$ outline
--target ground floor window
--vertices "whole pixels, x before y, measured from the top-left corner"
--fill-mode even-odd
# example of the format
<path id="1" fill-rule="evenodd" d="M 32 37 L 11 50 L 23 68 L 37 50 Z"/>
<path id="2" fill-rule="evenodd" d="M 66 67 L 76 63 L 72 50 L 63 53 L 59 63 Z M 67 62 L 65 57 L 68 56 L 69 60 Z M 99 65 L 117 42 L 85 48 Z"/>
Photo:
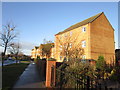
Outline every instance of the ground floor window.
<path id="1" fill-rule="evenodd" d="M 84 55 L 83 54 L 82 59 L 86 59 L 86 55 Z"/>

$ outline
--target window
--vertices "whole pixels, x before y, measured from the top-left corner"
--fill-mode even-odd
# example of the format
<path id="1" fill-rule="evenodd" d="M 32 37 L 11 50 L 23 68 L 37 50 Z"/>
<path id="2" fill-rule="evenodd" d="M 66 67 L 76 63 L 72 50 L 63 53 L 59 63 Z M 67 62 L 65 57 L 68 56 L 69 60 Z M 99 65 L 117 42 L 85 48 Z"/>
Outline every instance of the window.
<path id="1" fill-rule="evenodd" d="M 60 35 L 60 39 L 62 39 L 62 35 Z"/>
<path id="2" fill-rule="evenodd" d="M 70 36 L 72 36 L 72 31 L 70 31 Z"/>
<path id="3" fill-rule="evenodd" d="M 84 41 L 86 40 L 82 41 L 82 48 L 86 47 L 86 41 Z"/>
<path id="4" fill-rule="evenodd" d="M 60 60 L 62 60 L 62 56 L 60 56 Z"/>
<path id="5" fill-rule="evenodd" d="M 67 47 L 66 43 L 64 46 L 65 50 Z"/>
<path id="6" fill-rule="evenodd" d="M 72 48 L 72 43 L 71 44 L 70 42 L 69 47 Z"/>
<path id="7" fill-rule="evenodd" d="M 86 32 L 86 27 L 82 27 L 82 32 Z"/>
<path id="8" fill-rule="evenodd" d="M 62 47 L 62 45 L 59 46 Z"/>
<path id="9" fill-rule="evenodd" d="M 86 55 L 83 55 L 82 58 L 81 62 L 84 63 L 86 63 Z"/>
<path id="10" fill-rule="evenodd" d="M 67 34 L 65 32 L 64 37 L 67 37 Z"/>
<path id="11" fill-rule="evenodd" d="M 86 59 L 86 55 L 84 55 L 83 54 L 82 59 Z"/>
<path id="12" fill-rule="evenodd" d="M 60 50 L 62 50 L 62 45 L 60 45 Z"/>

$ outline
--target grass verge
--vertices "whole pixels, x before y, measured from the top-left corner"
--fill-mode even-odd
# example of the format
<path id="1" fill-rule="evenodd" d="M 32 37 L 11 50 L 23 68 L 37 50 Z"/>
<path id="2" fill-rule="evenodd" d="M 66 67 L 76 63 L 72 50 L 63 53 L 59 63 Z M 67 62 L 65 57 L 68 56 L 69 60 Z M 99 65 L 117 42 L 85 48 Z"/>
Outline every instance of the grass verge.
<path id="1" fill-rule="evenodd" d="M 13 86 L 18 79 L 21 74 L 22 74 L 25 69 L 29 64 L 30 63 L 21 63 L 17 64 L 13 64 L 5 66 L 2 67 L 2 87 L 3 89 L 1 90 L 7 90 L 13 87 Z"/>

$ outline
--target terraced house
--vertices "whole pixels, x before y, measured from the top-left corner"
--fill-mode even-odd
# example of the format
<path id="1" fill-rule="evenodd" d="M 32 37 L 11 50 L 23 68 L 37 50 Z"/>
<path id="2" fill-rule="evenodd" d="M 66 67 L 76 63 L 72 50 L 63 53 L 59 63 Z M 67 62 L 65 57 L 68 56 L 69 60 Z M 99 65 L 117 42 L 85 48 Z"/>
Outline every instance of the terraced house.
<path id="1" fill-rule="evenodd" d="M 38 48 L 40 47 L 36 46 L 35 46 L 33 50 L 32 48 L 31 54 L 31 58 L 37 58 L 37 57 L 39 54 L 38 50 L 39 52 Z"/>
<path id="2" fill-rule="evenodd" d="M 63 62 L 64 58 L 66 58 L 66 57 L 61 55 L 61 53 L 62 47 L 66 47 L 67 49 L 66 45 L 69 41 L 69 47 L 71 48 L 75 47 L 75 45 L 84 49 L 84 53 L 81 57 L 89 60 L 90 59 L 97 60 L 100 55 L 104 56 L 105 59 L 108 64 L 114 63 L 115 61 L 115 53 L 114 36 L 114 30 L 112 26 L 103 12 L 101 13 L 100 13 L 87 19 L 76 24 L 71 26 L 63 31 L 56 34 L 55 37 L 55 57 L 57 60 L 57 62 Z M 64 45 L 61 45 L 61 41 L 63 43 L 64 41 Z"/>
<path id="3" fill-rule="evenodd" d="M 43 58 L 47 58 L 47 56 L 46 53 L 50 53 L 50 55 L 49 55 L 51 58 L 54 58 L 56 56 L 54 55 L 55 53 L 54 52 L 56 51 L 54 50 L 54 43 L 50 43 L 47 46 L 46 44 L 41 44 L 40 46 L 35 46 L 34 49 L 32 49 L 32 51 L 31 51 L 31 57 L 32 59 L 36 59 L 37 57 L 41 59 L 43 59 Z M 50 52 L 47 49 L 49 49 L 50 50 Z M 45 53 L 45 52 L 47 52 Z M 51 46 L 52 45 L 52 46 Z"/>

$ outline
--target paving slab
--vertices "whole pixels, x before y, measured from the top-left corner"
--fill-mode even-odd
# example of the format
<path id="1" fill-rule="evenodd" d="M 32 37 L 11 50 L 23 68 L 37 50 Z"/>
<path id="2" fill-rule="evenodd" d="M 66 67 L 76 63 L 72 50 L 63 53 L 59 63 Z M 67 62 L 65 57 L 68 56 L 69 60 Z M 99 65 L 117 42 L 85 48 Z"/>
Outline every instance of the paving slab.
<path id="1" fill-rule="evenodd" d="M 31 64 L 28 65 L 28 66 L 23 73 L 19 78 L 15 85 L 14 84 L 13 90 L 16 88 L 45 88 L 45 80 L 42 79 L 42 75 L 41 77 L 39 73 L 38 72 L 38 71 L 36 67 L 36 64 L 31 63 Z"/>

